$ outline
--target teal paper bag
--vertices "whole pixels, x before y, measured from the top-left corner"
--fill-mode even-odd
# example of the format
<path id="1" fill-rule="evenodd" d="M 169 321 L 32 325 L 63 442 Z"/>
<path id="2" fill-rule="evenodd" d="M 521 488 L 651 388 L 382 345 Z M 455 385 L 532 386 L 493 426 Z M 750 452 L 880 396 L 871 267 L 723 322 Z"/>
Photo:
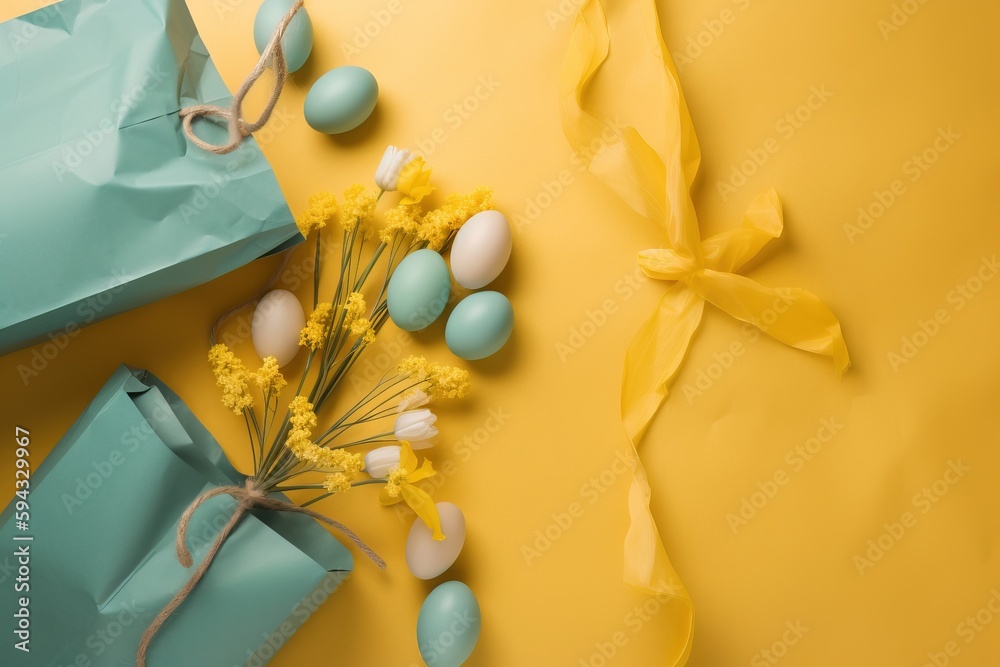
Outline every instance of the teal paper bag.
<path id="1" fill-rule="evenodd" d="M 213 438 L 172 391 L 147 372 L 120 368 L 41 465 L 32 458 L 27 531 L 19 528 L 13 501 L 0 516 L 0 544 L 6 545 L 0 559 L 0 618 L 5 619 L 4 641 L 0 645 L 0 666 L 91 667 L 133 665 L 141 632 L 189 579 L 191 571 L 179 565 L 175 548 L 177 521 L 189 503 L 209 488 L 243 483 Z M 244 517 L 219 551 L 200 584 L 153 639 L 148 656 L 149 667 L 251 667 L 264 664 L 352 570 L 352 554 L 315 520 L 301 514 L 255 511 Z M 188 540 L 195 563 L 199 563 L 236 506 L 230 496 L 218 496 L 205 502 L 193 516 Z M 28 613 L 28 653 L 15 648 L 25 637 L 11 634 L 23 614 Z M 18 576 L 27 583 L 27 590 L 15 590 Z M 16 549 L 28 549 L 21 563 Z"/>
<path id="2" fill-rule="evenodd" d="M 202 44 L 184 0 L 65 0 L 0 25 L 0 316 L 0 355 L 49 337 L 62 341 L 89 323 L 203 283 L 301 239 L 269 165 L 252 137 L 230 155 L 214 155 L 191 145 L 182 132 L 178 110 L 194 103 L 228 104 L 230 95 Z M 225 129 L 203 120 L 196 129 L 208 141 L 226 137 Z"/>

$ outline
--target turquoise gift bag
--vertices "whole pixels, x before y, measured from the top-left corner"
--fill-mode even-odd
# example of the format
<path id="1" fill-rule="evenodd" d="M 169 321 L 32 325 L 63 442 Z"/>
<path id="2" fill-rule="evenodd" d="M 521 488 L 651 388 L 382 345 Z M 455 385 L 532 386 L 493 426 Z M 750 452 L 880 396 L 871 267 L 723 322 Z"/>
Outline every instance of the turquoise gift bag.
<path id="1" fill-rule="evenodd" d="M 192 574 L 179 564 L 175 544 L 178 521 L 188 505 L 204 491 L 220 486 L 239 485 L 243 480 L 227 461 L 219 445 L 171 390 L 147 372 L 120 367 L 80 418 L 39 466 L 34 462 L 27 495 L 28 515 L 17 516 L 17 497 L 0 515 L 0 587 L 0 618 L 4 618 L 4 640 L 0 645 L 0 665 L 7 667 L 107 667 L 136 664 L 136 650 L 143 631 Z M 203 579 L 151 642 L 148 667 L 253 667 L 265 664 L 349 573 L 354 562 L 349 551 L 313 518 L 288 512 L 254 511 L 243 518 L 222 546 Z M 195 563 L 200 563 L 236 505 L 232 497 L 220 495 L 205 502 L 194 514 L 187 538 Z"/>
<path id="2" fill-rule="evenodd" d="M 201 41 L 184 0 L 65 0 L 0 25 L 0 355 L 42 340 L 73 336 L 86 324 L 209 281 L 252 260 L 296 244 L 301 238 L 271 169 L 252 137 L 229 155 L 214 155 L 191 145 L 182 132 L 179 109 L 199 102 L 227 106 L 230 96 Z M 201 121 L 197 132 L 210 142 L 226 136 L 225 128 Z"/>

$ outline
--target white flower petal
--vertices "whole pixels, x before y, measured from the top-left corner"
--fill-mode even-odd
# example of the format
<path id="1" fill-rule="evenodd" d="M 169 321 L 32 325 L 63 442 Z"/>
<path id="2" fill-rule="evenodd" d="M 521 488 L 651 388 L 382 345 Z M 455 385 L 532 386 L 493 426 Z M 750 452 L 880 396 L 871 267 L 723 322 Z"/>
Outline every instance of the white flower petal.
<path id="1" fill-rule="evenodd" d="M 397 188 L 399 176 L 404 166 L 415 157 L 406 149 L 400 149 L 394 146 L 390 145 L 386 149 L 376 171 L 375 178 L 376 185 L 382 190 L 389 192 L 395 191 Z"/>
<path id="2" fill-rule="evenodd" d="M 372 478 L 385 478 L 393 467 L 399 465 L 401 448 L 397 445 L 391 445 L 373 449 L 365 455 L 365 469 Z"/>

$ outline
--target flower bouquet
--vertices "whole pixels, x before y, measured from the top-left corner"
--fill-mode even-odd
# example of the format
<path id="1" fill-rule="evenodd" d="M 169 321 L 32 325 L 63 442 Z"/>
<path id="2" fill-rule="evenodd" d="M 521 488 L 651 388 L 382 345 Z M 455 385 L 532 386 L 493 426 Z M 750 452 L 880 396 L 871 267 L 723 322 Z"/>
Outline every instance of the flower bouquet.
<path id="1" fill-rule="evenodd" d="M 276 355 L 264 354 L 260 367 L 252 372 L 227 344 L 213 344 L 208 355 L 226 407 L 245 421 L 254 466 L 248 475 L 234 470 L 212 437 L 174 393 L 147 372 L 121 367 L 31 479 L 32 533 L 32 664 L 263 665 L 338 585 L 352 566 L 351 555 L 316 520 L 335 527 L 380 567 L 385 563 L 349 528 L 309 507 L 319 500 L 363 486 L 380 486 L 379 503 L 410 505 L 435 541 L 446 539 L 437 507 L 419 483 L 435 473 L 430 460 L 417 458 L 437 432 L 430 402 L 467 396 L 469 372 L 414 356 L 401 359 L 345 410 L 334 405 L 352 368 L 389 319 L 388 290 L 395 270 L 412 252 L 445 250 L 467 218 L 492 206 L 489 188 L 447 197 L 441 207 L 424 212 L 421 201 L 432 191 L 423 161 L 391 147 L 378 171 L 378 189 L 348 187 L 340 207 L 328 192 L 314 195 L 297 225 L 316 246 L 312 312 L 293 342 L 308 356 L 291 392 Z M 336 287 L 321 301 L 321 236 L 337 221 L 340 227 Z M 0 536 L 10 541 L 18 532 L 11 505 L 0 518 Z M 375 211 L 386 192 L 403 194 L 377 225 Z M 257 348 L 289 343 L 254 335 Z M 18 604 L 5 596 L 0 612 L 13 614 Z M 9 643 L 0 651 L 5 663 L 16 653 Z"/>

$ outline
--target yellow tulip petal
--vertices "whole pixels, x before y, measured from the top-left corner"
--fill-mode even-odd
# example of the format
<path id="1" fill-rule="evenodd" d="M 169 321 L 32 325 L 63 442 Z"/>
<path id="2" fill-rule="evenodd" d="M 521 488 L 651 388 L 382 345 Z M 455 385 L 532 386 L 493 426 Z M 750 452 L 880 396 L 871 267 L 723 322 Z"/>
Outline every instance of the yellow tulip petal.
<path id="1" fill-rule="evenodd" d="M 423 462 L 418 469 L 412 471 L 408 476 L 408 481 L 412 483 L 434 476 L 436 472 L 433 468 L 431 461 L 425 458 Z"/>
<path id="2" fill-rule="evenodd" d="M 399 467 L 411 473 L 417 470 L 418 463 L 417 458 L 409 442 L 404 440 L 400 442 L 400 460 Z"/>
<path id="3" fill-rule="evenodd" d="M 404 484 L 401 489 L 403 498 L 410 507 L 432 531 L 434 540 L 440 541 L 446 538 L 441 531 L 440 517 L 435 504 L 429 495 L 421 489 L 411 484 Z"/>

